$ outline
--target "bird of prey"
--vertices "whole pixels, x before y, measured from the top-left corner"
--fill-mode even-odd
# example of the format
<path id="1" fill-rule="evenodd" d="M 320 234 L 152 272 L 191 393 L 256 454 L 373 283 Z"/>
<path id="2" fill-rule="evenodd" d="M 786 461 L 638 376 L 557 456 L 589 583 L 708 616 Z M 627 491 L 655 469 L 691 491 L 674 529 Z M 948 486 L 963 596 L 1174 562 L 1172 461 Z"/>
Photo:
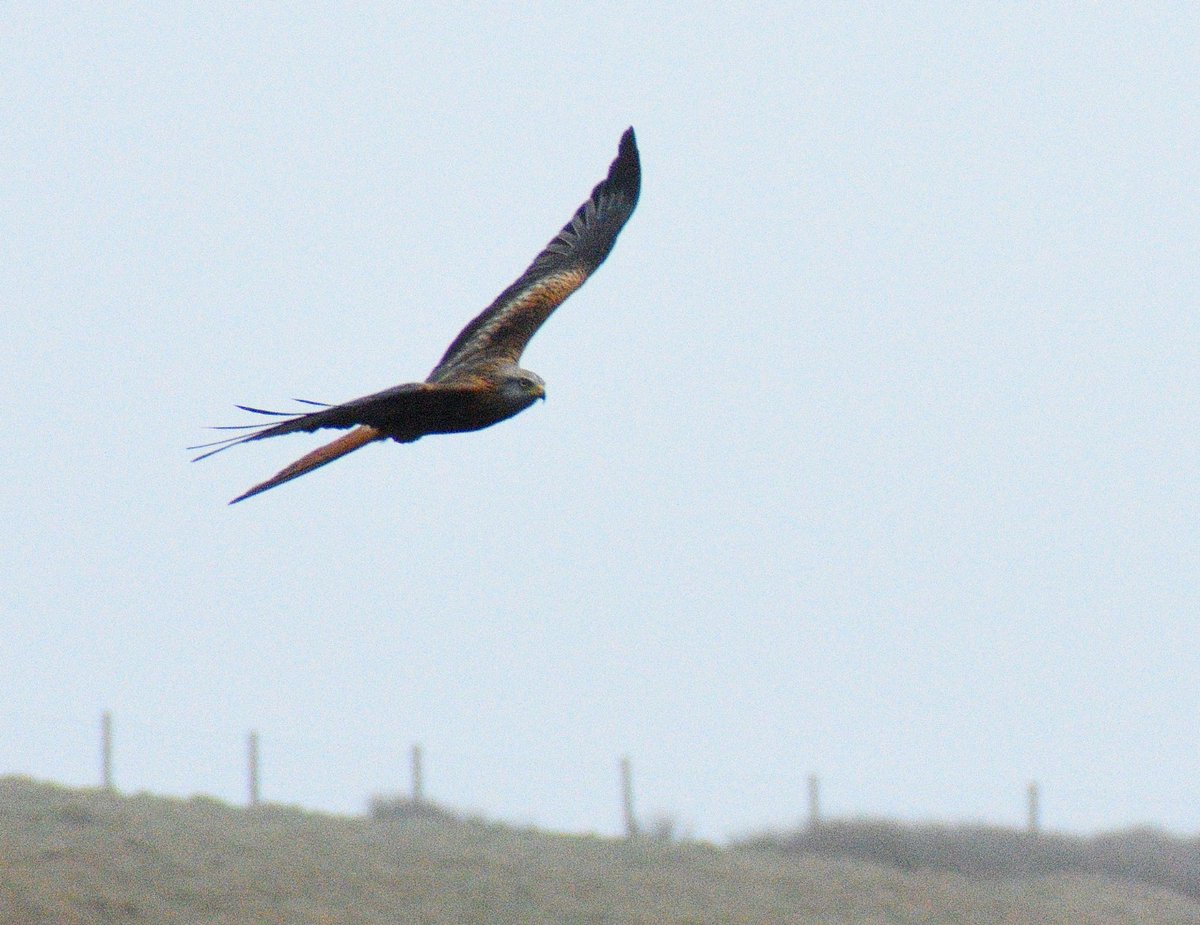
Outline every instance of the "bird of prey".
<path id="1" fill-rule="evenodd" d="M 236 503 L 316 469 L 369 443 L 389 439 L 406 444 L 429 434 L 468 432 L 485 428 L 518 414 L 546 394 L 543 379 L 517 365 L 525 346 L 549 315 L 588 278 L 606 258 L 637 203 L 640 189 L 640 162 L 632 127 L 620 139 L 618 153 L 607 175 L 523 274 L 460 332 L 424 382 L 403 384 L 335 406 L 304 401 L 321 409 L 293 416 L 240 405 L 243 411 L 288 418 L 280 422 L 219 428 L 252 431 L 189 449 L 207 449 L 194 462 L 238 444 L 286 434 L 329 428 L 350 432 L 313 451 L 231 501 Z"/>

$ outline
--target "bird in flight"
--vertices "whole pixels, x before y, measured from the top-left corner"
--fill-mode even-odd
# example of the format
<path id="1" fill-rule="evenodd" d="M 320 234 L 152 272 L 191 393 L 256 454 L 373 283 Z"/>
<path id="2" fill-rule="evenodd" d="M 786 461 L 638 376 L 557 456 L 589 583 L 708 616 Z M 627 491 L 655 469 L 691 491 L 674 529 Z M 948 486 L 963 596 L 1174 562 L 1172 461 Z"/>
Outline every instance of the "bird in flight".
<path id="1" fill-rule="evenodd" d="M 303 401 L 321 409 L 295 415 L 238 405 L 242 411 L 287 418 L 279 422 L 218 428 L 251 432 L 188 448 L 208 450 L 194 462 L 243 443 L 286 434 L 330 428 L 349 432 L 304 456 L 230 502 L 236 503 L 311 471 L 372 442 L 389 439 L 406 444 L 429 434 L 468 432 L 483 429 L 515 415 L 546 395 L 543 379 L 517 365 L 525 346 L 550 314 L 588 278 L 606 258 L 637 203 L 640 189 L 640 162 L 632 127 L 620 139 L 618 153 L 607 175 L 523 274 L 460 332 L 424 382 L 403 384 L 335 406 Z"/>

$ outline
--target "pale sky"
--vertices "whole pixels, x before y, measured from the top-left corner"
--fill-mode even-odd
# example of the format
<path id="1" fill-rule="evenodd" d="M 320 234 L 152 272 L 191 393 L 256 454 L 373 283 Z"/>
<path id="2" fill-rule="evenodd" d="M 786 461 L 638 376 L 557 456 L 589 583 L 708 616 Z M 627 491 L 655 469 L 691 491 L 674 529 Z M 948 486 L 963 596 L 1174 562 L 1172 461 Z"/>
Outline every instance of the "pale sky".
<path id="1" fill-rule="evenodd" d="M 0 383 L 11 410 L 2 470 L 0 772 L 95 784 L 99 712 L 114 711 L 119 788 L 243 800 L 245 732 L 261 732 L 265 799 L 338 812 L 361 812 L 371 794 L 406 788 L 409 745 L 423 743 L 430 797 L 489 817 L 571 831 L 618 832 L 617 758 L 631 756 L 642 814 L 670 813 L 697 836 L 717 839 L 803 819 L 806 776 L 820 774 L 827 813 L 1021 824 L 1025 783 L 1041 782 L 1045 826 L 1086 832 L 1148 822 L 1191 833 L 1200 829 L 1198 450 L 1200 321 L 1200 20 L 1188 4 L 692 6 L 627 4 L 123 5 L 13 4 L 0 17 L 0 297 L 5 314 Z M 336 402 L 425 376 L 458 330 L 521 272 L 601 178 L 631 123 L 642 147 L 643 197 L 607 263 L 539 332 L 522 362 L 547 380 L 548 401 L 483 433 L 375 446 L 230 509 L 225 502 L 322 441 L 303 435 L 242 446 L 193 466 L 185 446 L 210 438 L 204 426 L 245 422 L 235 403 L 276 408 L 295 396 Z"/>

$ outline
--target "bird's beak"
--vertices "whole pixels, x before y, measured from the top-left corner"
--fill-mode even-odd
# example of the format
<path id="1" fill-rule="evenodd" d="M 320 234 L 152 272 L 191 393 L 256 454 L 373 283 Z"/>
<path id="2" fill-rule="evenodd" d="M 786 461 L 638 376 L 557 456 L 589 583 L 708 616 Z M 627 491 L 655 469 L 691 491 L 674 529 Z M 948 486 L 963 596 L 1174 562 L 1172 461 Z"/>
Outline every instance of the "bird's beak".
<path id="1" fill-rule="evenodd" d="M 535 398 L 545 401 L 546 397 L 546 392 L 544 386 L 537 386 L 535 392 Z"/>

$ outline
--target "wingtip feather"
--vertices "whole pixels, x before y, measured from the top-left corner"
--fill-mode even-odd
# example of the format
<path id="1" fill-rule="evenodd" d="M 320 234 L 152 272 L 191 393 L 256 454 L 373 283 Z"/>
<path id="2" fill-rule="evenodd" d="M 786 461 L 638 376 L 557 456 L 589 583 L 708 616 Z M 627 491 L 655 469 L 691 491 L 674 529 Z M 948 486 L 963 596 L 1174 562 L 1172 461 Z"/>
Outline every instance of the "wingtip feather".
<path id="1" fill-rule="evenodd" d="M 623 134 L 619 142 L 618 155 L 612 164 L 607 182 L 615 188 L 623 190 L 636 202 L 640 189 L 640 157 L 633 128 L 631 125 Z"/>

